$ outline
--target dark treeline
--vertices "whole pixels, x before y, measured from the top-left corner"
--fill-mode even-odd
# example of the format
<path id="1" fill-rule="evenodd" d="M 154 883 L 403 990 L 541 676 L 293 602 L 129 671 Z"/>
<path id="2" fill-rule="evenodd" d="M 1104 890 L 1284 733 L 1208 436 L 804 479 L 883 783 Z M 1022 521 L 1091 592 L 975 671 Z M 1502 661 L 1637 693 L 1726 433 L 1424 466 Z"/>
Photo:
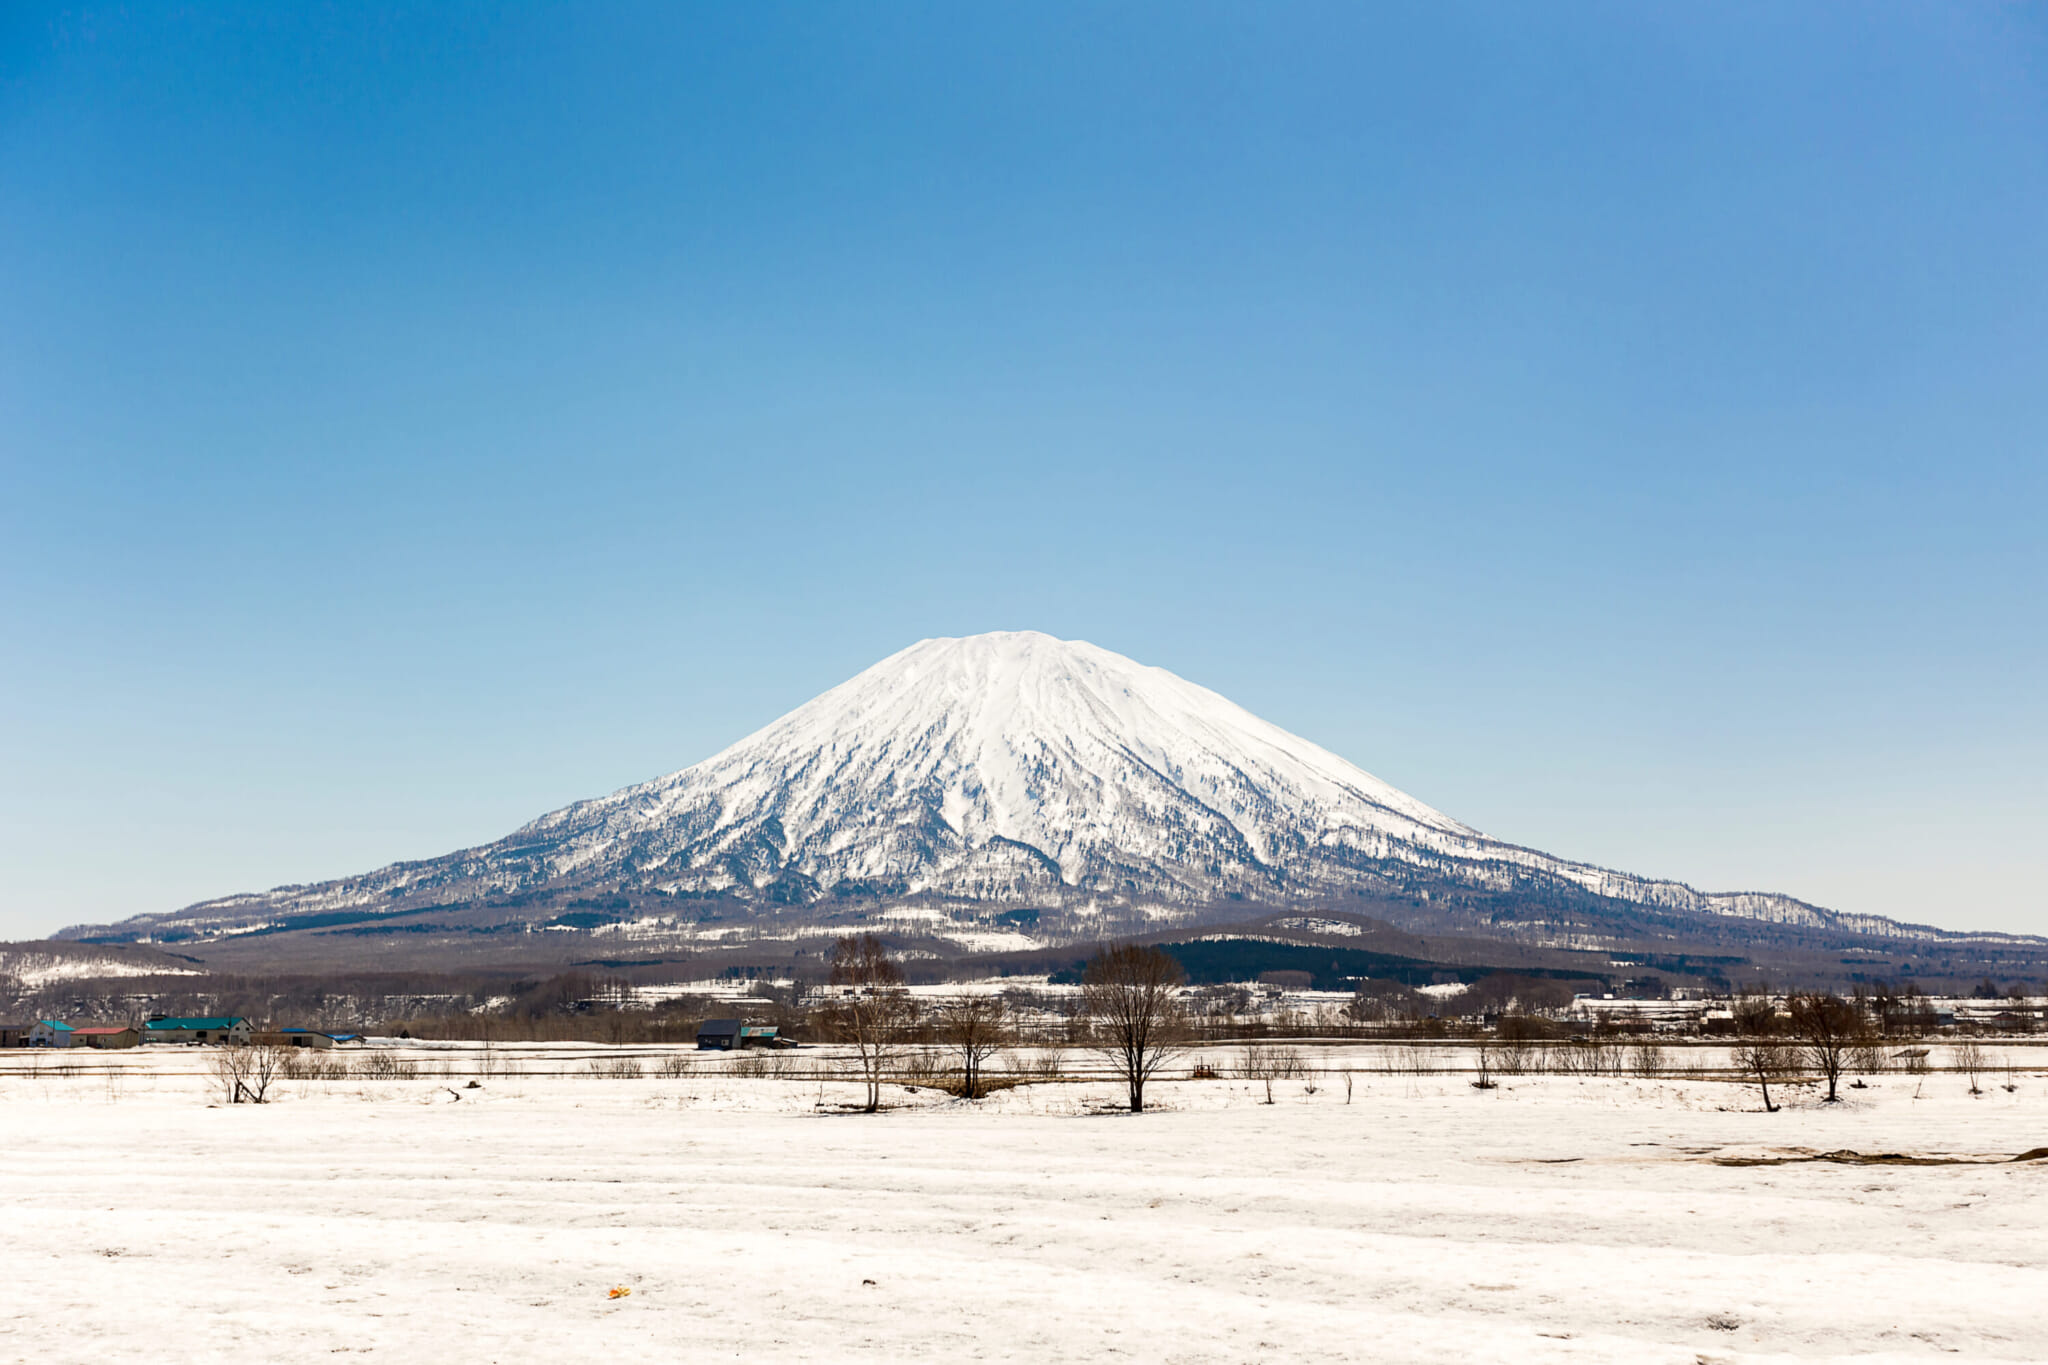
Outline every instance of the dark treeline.
<path id="1" fill-rule="evenodd" d="M 703 965 L 680 960 L 618 959 L 544 972 L 476 971 L 170 975 L 56 979 L 30 989 L 0 976 L 0 1017 L 98 1022 L 138 1022 L 152 1015 L 241 1015 L 266 1028 L 293 1026 L 454 1040 L 685 1043 L 705 1018 L 734 1017 L 775 1027 L 791 1041 L 844 1041 L 838 1008 L 823 969 L 797 971 L 795 980 L 767 969 L 727 968 L 719 995 L 685 993 L 684 983 L 704 975 Z M 1257 983 L 1202 982 L 1205 971 L 1190 971 L 1182 1006 L 1189 1037 L 1210 1042 L 1290 1037 L 1515 1038 L 1532 1041 L 1653 1029 L 1626 1009 L 1567 1020 L 1575 996 L 1603 983 L 1554 971 L 1408 970 L 1358 981 L 1344 1003 L 1303 1008 L 1286 994 L 1324 986 L 1332 951 L 1318 948 L 1315 962 L 1264 971 Z M 1916 1037 L 1935 1031 L 1941 1023 L 1922 988 L 1911 981 L 1859 983 L 1844 996 L 1878 1037 Z M 1075 994 L 1022 982 L 1000 992 L 1009 1029 L 1023 1041 L 1076 1041 L 1080 1034 Z M 1758 985 L 1731 990 L 1718 1011 L 1693 1030 L 1709 1036 L 1764 1036 L 1776 1029 L 1774 993 Z M 2032 1032 L 2046 1023 L 2023 998 L 2031 983 L 1980 979 L 1972 993 L 1978 1000 L 2011 1001 L 2009 1031 Z M 908 1041 L 933 1041 L 941 1010 L 927 995 L 910 1000 L 896 1024 Z M 1677 983 L 1649 971 L 1613 984 L 1644 1005 L 1670 997 Z M 945 974 L 920 961 L 903 973 L 906 986 L 944 984 Z M 1042 969 L 1059 961 L 1048 953 L 1034 964 Z"/>

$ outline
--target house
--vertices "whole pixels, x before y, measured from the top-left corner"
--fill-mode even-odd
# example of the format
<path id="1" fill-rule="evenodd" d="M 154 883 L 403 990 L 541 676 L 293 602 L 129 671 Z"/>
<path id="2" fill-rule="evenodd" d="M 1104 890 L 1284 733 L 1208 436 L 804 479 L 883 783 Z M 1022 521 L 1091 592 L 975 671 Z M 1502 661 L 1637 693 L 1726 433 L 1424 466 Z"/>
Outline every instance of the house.
<path id="1" fill-rule="evenodd" d="M 739 1020 L 707 1020 L 699 1026 L 696 1036 L 698 1050 L 732 1050 L 755 1046 L 776 1046 L 778 1030 L 772 1026 L 748 1025 Z"/>
<path id="2" fill-rule="evenodd" d="M 72 1046 L 74 1030 L 64 1022 L 44 1019 L 37 1021 L 28 1032 L 27 1045 L 33 1047 L 62 1048 Z"/>
<path id="3" fill-rule="evenodd" d="M 11 1024 L 0 1024 L 0 1049 L 26 1046 L 29 1027 L 25 1025 Z"/>
<path id="4" fill-rule="evenodd" d="M 143 1025 L 142 1038 L 145 1043 L 248 1043 L 253 1032 L 247 1018 L 230 1016 L 210 1017 L 170 1017 L 152 1018 Z"/>
<path id="5" fill-rule="evenodd" d="M 101 1049 L 123 1049 L 138 1046 L 141 1040 L 140 1032 L 133 1026 L 93 1026 L 73 1028 L 73 1045 Z"/>

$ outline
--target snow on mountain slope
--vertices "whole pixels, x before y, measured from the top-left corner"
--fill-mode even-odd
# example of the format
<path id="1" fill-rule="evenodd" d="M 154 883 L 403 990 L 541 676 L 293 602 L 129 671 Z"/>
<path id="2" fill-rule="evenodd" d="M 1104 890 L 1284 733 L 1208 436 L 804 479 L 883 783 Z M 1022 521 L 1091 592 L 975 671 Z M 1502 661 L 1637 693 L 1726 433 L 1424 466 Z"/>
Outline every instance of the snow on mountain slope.
<path id="1" fill-rule="evenodd" d="M 1093 892 L 1204 896 L 1276 885 L 1284 864 L 1317 839 L 1477 835 L 1464 826 L 1328 752 L 1271 725 L 1207 689 L 1088 644 L 1017 632 L 923 642 L 892 656 L 712 758 L 680 773 L 545 816 L 512 837 L 557 843 L 554 865 L 562 871 L 660 850 L 665 889 L 705 891 L 763 887 L 790 870 L 829 888 L 849 878 L 910 892 L 959 890 L 980 896 L 1063 885 Z"/>
<path id="2" fill-rule="evenodd" d="M 1019 906 L 1051 912 L 1041 927 L 1106 906 L 1169 922 L 1219 902 L 1286 904 L 1353 892 L 1417 891 L 1433 886 L 1530 893 L 1586 892 L 1651 909 L 1888 936 L 1948 937 L 1938 931 L 1819 909 L 1783 895 L 1717 894 L 1565 860 L 1489 838 L 1204 688 L 1098 647 L 1027 631 L 923 641 L 886 659 L 698 765 L 548 814 L 495 844 L 326 884 L 223 899 L 129 924 L 185 924 L 217 935 L 346 911 L 383 915 L 410 904 L 577 891 L 741 900 L 783 916 L 820 901 L 885 908 L 912 896 L 992 910 Z"/>

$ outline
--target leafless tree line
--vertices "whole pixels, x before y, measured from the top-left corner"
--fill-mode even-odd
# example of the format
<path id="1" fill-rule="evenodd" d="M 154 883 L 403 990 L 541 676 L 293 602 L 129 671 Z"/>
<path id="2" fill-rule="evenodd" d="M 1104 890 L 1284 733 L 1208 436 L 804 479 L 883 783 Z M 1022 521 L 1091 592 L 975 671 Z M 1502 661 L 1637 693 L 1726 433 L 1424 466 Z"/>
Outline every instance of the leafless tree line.
<path id="1" fill-rule="evenodd" d="M 1885 1070 L 1893 1059 L 1904 1063 L 1907 1070 L 1926 1070 L 1927 1049 L 1907 1049 L 1895 1059 L 1885 1056 L 1886 1015 L 1884 1007 L 1867 998 L 1852 999 L 1819 992 L 1790 995 L 1782 1015 L 1766 1001 L 1746 1002 L 1736 1016 L 1747 1037 L 1734 1051 L 1735 1069 L 1757 1086 L 1766 1111 L 1776 1111 L 1769 1087 L 1811 1077 L 1826 1086 L 1824 1103 L 1839 1102 L 1842 1077 L 1852 1072 L 1870 1074 Z M 1975 1040 L 1963 1040 L 1950 1049 L 1954 1066 L 1968 1075 L 1972 1095 L 1981 1093 L 1977 1078 L 1986 1067 L 1986 1053 Z"/>
<path id="2" fill-rule="evenodd" d="M 1082 978 L 1083 1041 L 1107 1060 L 1124 1085 L 1131 1112 L 1143 1111 L 1145 1087 L 1186 1044 L 1186 1018 L 1180 995 L 1184 977 L 1176 960 L 1157 948 L 1126 946 L 1104 949 L 1089 961 Z M 914 1010 L 899 968 L 873 934 L 842 938 L 836 946 L 829 983 L 841 994 L 827 1006 L 828 1026 L 853 1045 L 865 1093 L 865 1111 L 879 1109 L 883 1084 L 892 1074 L 918 1068 L 931 1053 L 911 1048 L 906 1026 Z M 955 1062 L 959 1096 L 973 1100 L 988 1092 L 987 1066 L 1015 1036 L 1005 1000 L 997 994 L 966 994 L 939 1005 L 929 1033 Z"/>

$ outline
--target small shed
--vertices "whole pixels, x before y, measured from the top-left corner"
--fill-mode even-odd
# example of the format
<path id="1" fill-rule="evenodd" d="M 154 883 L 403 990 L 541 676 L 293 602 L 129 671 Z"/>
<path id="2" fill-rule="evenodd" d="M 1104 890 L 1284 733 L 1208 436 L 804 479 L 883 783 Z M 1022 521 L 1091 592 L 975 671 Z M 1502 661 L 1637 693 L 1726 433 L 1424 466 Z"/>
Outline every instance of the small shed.
<path id="1" fill-rule="evenodd" d="M 73 1045 L 99 1049 L 123 1049 L 137 1047 L 141 1040 L 140 1032 L 132 1025 L 78 1027 L 73 1029 Z"/>
<path id="2" fill-rule="evenodd" d="M 749 1025 L 740 1020 L 726 1019 L 705 1021 L 699 1025 L 696 1036 L 698 1050 L 733 1050 L 754 1046 L 776 1046 L 778 1030 L 773 1026 Z"/>
<path id="3" fill-rule="evenodd" d="M 74 1031 L 71 1026 L 60 1021 L 44 1019 L 36 1022 L 28 1032 L 27 1045 L 32 1047 L 63 1048 L 71 1046 L 74 1040 Z"/>
<path id="4" fill-rule="evenodd" d="M 206 1017 L 168 1017 L 151 1019 L 144 1024 L 141 1036 L 146 1043 L 248 1043 L 253 1032 L 247 1018 L 230 1016 Z"/>

